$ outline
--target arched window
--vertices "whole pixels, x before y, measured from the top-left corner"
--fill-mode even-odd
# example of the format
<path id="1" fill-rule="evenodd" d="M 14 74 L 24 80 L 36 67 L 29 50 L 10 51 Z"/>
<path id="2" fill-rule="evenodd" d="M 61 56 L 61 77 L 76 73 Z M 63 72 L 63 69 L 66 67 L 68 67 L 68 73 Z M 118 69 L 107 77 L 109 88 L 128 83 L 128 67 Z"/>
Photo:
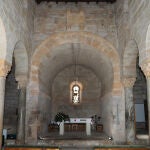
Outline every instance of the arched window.
<path id="1" fill-rule="evenodd" d="M 73 81 L 70 85 L 70 99 L 73 104 L 77 104 L 81 103 L 82 95 L 82 84 L 81 83 L 77 81 Z"/>

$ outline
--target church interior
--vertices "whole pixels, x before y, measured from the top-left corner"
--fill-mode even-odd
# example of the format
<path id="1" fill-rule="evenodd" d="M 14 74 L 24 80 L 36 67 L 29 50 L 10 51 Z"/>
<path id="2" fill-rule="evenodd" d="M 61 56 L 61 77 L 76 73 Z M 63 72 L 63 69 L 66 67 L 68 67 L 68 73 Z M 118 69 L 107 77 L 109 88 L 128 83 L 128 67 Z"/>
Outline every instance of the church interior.
<path id="1" fill-rule="evenodd" d="M 112 148 L 112 150 L 118 150 L 121 148 L 136 150 L 134 149 L 143 150 L 150 149 L 150 48 L 150 0 L 0 0 L 0 135 L 0 146 L 6 150 L 47 150 L 100 150 Z"/>

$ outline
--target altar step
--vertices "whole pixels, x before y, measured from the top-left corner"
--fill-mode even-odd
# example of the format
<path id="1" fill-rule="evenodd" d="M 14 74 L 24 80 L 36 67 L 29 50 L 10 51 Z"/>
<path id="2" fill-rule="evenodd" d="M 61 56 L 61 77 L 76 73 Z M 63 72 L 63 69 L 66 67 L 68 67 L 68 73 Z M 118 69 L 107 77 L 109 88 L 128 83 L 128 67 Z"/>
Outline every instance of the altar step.
<path id="1" fill-rule="evenodd" d="M 81 147 L 65 147 L 61 148 L 61 150 L 93 150 L 93 148 Z"/>
<path id="2" fill-rule="evenodd" d="M 55 146 L 59 147 L 65 149 L 63 148 L 68 148 L 68 150 L 69 150 L 69 148 L 75 149 L 73 148 L 78 148 L 79 150 L 84 148 L 88 149 L 86 148 L 90 149 L 91 148 L 93 149 L 94 147 L 98 147 L 106 145 L 111 145 L 109 146 L 113 145 L 113 141 L 108 140 L 104 139 L 85 139 L 79 138 L 81 139 L 68 139 L 62 140 L 64 139 L 59 140 L 61 139 L 49 140 L 40 140 L 38 141 L 38 145 L 44 145 L 49 146 L 47 145 Z"/>
<path id="3" fill-rule="evenodd" d="M 96 148 L 80 147 L 64 147 L 60 148 L 44 147 L 35 147 L 37 146 L 33 147 L 35 146 L 29 147 L 31 146 L 26 146 L 18 147 L 20 146 L 15 147 L 15 146 L 4 147 L 4 150 L 150 150 L 150 148 L 148 147 L 142 147 L 134 146 L 136 147 L 128 146 L 129 147 L 121 145 L 118 147 L 106 147 Z"/>

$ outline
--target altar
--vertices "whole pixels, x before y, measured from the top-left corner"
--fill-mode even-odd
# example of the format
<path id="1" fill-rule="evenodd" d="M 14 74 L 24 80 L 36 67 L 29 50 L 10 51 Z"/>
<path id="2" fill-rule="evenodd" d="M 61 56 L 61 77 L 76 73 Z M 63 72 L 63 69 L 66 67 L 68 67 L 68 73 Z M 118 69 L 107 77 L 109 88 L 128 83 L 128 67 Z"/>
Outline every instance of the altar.
<path id="1" fill-rule="evenodd" d="M 91 135 L 91 129 L 92 119 L 90 118 L 70 118 L 70 121 L 62 121 L 60 124 L 59 129 L 59 133 L 60 135 L 64 135 L 65 130 L 64 129 L 65 124 L 83 124 L 83 122 L 86 126 L 86 132 L 85 130 L 86 134 L 87 135 Z"/>

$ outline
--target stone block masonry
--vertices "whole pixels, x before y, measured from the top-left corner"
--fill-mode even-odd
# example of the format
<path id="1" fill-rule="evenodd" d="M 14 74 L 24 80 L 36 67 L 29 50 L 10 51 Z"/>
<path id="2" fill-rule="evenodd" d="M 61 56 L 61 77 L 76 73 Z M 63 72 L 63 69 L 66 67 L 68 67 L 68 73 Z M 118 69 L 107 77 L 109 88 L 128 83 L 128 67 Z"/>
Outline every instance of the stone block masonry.
<path id="1" fill-rule="evenodd" d="M 81 32 L 79 31 L 84 31 L 88 32 L 95 33 L 103 37 L 109 41 L 116 47 L 117 39 L 117 34 L 115 23 L 114 8 L 112 4 L 100 3 L 98 4 L 94 3 L 90 3 L 90 6 L 86 3 L 78 3 L 77 5 L 73 3 L 57 3 L 59 4 L 53 3 L 42 3 L 37 6 L 36 10 L 36 14 L 34 22 L 34 39 L 33 46 L 34 48 L 38 46 L 41 42 L 53 33 L 55 32 L 74 31 Z"/>

